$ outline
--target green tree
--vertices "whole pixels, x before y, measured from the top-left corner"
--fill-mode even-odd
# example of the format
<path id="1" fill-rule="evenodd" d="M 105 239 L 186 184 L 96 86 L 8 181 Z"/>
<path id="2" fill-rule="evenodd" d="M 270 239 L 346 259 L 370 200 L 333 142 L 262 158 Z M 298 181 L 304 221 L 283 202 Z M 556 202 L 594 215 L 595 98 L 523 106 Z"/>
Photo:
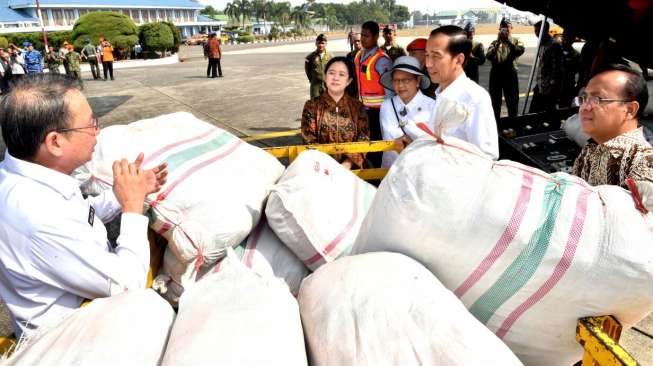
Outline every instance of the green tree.
<path id="1" fill-rule="evenodd" d="M 395 5 L 392 10 L 390 16 L 390 21 L 394 23 L 399 23 L 404 22 L 409 20 L 411 15 L 408 8 L 406 6 L 396 5 Z"/>
<path id="2" fill-rule="evenodd" d="M 162 52 L 164 57 L 167 50 L 171 50 L 174 45 L 174 38 L 173 33 L 167 25 L 161 22 L 157 22 L 155 23 L 149 23 L 143 24 L 140 28 L 140 32 L 139 37 L 142 45 L 145 50 Z"/>
<path id="3" fill-rule="evenodd" d="M 89 38 L 96 45 L 100 37 L 103 37 L 119 49 L 124 50 L 132 47 L 139 42 L 139 33 L 138 28 L 132 20 L 128 16 L 114 12 L 91 12 L 80 17 L 76 22 L 73 28 L 71 37 L 75 47 L 79 49 L 83 47 L 85 38 Z"/>
<path id="4" fill-rule="evenodd" d="M 309 4 L 305 4 L 303 5 L 294 7 L 290 16 L 291 19 L 295 24 L 298 29 L 306 28 L 310 27 L 311 21 L 311 17 L 315 13 L 309 10 Z"/>
<path id="5" fill-rule="evenodd" d="M 290 17 L 291 13 L 291 6 L 289 2 L 283 2 L 279 3 L 272 3 L 272 10 L 271 14 L 272 18 L 280 24 L 283 28 L 287 27 L 290 23 L 291 19 Z"/>
<path id="6" fill-rule="evenodd" d="M 250 15 L 252 11 L 252 7 L 251 3 L 247 0 L 234 0 L 234 4 L 239 8 L 239 12 L 242 20 L 242 28 L 245 29 L 245 22 L 246 18 Z"/>
<path id="7" fill-rule="evenodd" d="M 227 4 L 224 10 L 225 15 L 227 15 L 230 19 L 238 21 L 240 16 L 240 10 L 238 6 L 233 3 L 227 3 Z"/>
<path id="8" fill-rule="evenodd" d="M 0 37 L 0 48 L 6 49 L 8 47 L 9 43 L 8 39 L 4 37 Z"/>
<path id="9" fill-rule="evenodd" d="M 171 48 L 171 52 L 173 53 L 177 53 L 182 42 L 182 37 L 181 32 L 177 26 L 170 22 L 164 21 L 162 23 L 167 25 L 170 29 L 173 35 L 173 47 Z"/>
<path id="10" fill-rule="evenodd" d="M 209 5 L 200 11 L 200 14 L 210 16 L 218 14 L 218 12 L 213 6 Z"/>

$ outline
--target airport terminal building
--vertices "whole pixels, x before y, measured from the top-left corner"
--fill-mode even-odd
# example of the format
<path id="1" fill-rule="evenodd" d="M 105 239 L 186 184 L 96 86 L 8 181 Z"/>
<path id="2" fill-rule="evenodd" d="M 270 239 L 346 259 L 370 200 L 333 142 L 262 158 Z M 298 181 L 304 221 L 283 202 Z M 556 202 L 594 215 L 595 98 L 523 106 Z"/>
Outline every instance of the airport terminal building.
<path id="1" fill-rule="evenodd" d="M 33 32 L 41 30 L 40 19 L 47 31 L 71 30 L 76 20 L 82 15 L 95 11 L 115 11 L 129 16 L 138 25 L 150 22 L 163 21 L 169 21 L 179 27 L 184 38 L 189 37 L 196 33 L 216 31 L 227 25 L 225 21 L 217 21 L 198 14 L 205 7 L 194 0 L 115 0 L 111 1 L 91 0 L 40 0 L 40 17 L 37 8 L 36 0 L 0 0 L 0 33 L 21 32 Z"/>

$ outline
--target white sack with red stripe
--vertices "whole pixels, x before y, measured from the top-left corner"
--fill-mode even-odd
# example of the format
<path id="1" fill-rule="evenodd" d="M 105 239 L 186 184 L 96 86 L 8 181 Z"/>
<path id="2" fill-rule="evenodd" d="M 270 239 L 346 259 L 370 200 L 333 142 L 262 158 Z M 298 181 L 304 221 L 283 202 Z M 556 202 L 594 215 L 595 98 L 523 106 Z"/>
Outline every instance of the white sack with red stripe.
<path id="1" fill-rule="evenodd" d="M 310 364 L 315 366 L 326 365 L 436 365 L 459 366 L 494 365 L 510 366 L 522 365 L 508 347 L 470 314 L 462 303 L 419 263 L 403 255 L 395 253 L 370 253 L 346 257 L 321 267 L 303 282 L 298 299 L 307 342 Z"/>
<path id="2" fill-rule="evenodd" d="M 36 330 L 28 337 L 20 341 L 17 351 L 6 360 L 0 358 L 0 364 L 4 366 L 38 365 L 43 366 L 76 365 L 108 366 L 121 365 L 160 365 L 169 335 L 175 319 L 175 312 L 168 303 L 152 290 L 131 290 L 106 298 L 95 299 L 89 304 L 74 311 L 58 324 L 51 327 L 43 326 Z"/>
<path id="3" fill-rule="evenodd" d="M 276 278 L 264 277 L 243 266 L 230 248 L 230 253 L 221 263 L 220 271 L 208 274 L 195 284 L 193 288 L 184 292 L 180 300 L 177 318 L 173 326 L 163 360 L 162 365 L 186 366 L 209 365 L 233 366 L 262 365 L 306 366 L 307 362 L 303 332 L 297 302 L 288 290 L 286 285 Z"/>
<path id="4" fill-rule="evenodd" d="M 269 197 L 265 212 L 269 225 L 277 235 L 309 269 L 314 270 L 323 264 L 348 254 L 357 235 L 361 224 L 371 204 L 376 188 L 359 178 L 328 155 L 315 150 L 309 150 L 301 153 L 292 163 L 272 190 Z"/>
<path id="5" fill-rule="evenodd" d="M 303 263 L 298 259 L 296 255 L 285 246 L 271 229 L 267 223 L 264 215 L 248 237 L 242 244 L 234 248 L 235 254 L 246 267 L 251 269 L 256 273 L 262 276 L 276 277 L 284 281 L 287 285 L 291 293 L 295 296 L 298 294 L 302 280 L 308 275 L 309 271 Z M 219 262 L 213 270 L 218 272 L 221 268 L 222 262 Z"/>
<path id="6" fill-rule="evenodd" d="M 653 310 L 653 234 L 643 214 L 638 210 L 630 193 L 616 186 L 590 186 L 580 178 L 562 173 L 550 174 L 510 161 L 493 162 L 470 144 L 453 138 L 438 141 L 427 136 L 417 140 L 404 150 L 383 181 L 353 249 L 353 253 L 388 251 L 402 253 L 424 264 L 444 285 L 455 293 L 476 317 L 507 343 L 526 365 L 569 366 L 582 358 L 582 348 L 575 340 L 576 320 L 581 317 L 613 314 L 626 326 L 632 325 Z"/>
<path id="7" fill-rule="evenodd" d="M 259 219 L 270 189 L 283 173 L 284 168 L 274 157 L 262 150 L 246 143 L 229 133 L 184 112 L 180 112 L 139 121 L 127 125 L 111 126 L 103 129 L 98 139 L 92 161 L 84 167 L 91 176 L 89 181 L 99 184 L 105 189 L 110 188 L 113 161 L 123 158 L 133 161 L 141 151 L 145 154 L 143 169 L 151 168 L 163 162 L 168 162 L 168 181 L 159 192 L 148 197 L 150 227 L 164 236 L 168 241 L 166 259 L 156 285 L 161 290 L 173 289 L 165 295 L 169 300 L 175 300 L 183 289 L 188 289 L 197 279 L 203 268 L 211 267 L 219 259 L 225 256 L 225 248 L 237 246 L 250 232 Z"/>

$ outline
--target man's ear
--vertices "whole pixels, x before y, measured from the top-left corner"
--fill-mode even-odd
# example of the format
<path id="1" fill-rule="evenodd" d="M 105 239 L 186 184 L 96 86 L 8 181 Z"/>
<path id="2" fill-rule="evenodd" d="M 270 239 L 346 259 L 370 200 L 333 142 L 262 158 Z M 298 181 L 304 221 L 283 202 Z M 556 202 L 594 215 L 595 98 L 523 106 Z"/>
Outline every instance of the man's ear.
<path id="1" fill-rule="evenodd" d="M 463 67 L 465 59 L 465 57 L 463 53 L 459 53 L 459 54 L 455 56 L 455 62 L 461 66 L 462 67 Z"/>
<path id="2" fill-rule="evenodd" d="M 637 114 L 639 110 L 640 106 L 638 101 L 633 101 L 626 104 L 626 117 L 629 119 L 633 119 L 637 118 Z"/>
<path id="3" fill-rule="evenodd" d="M 51 131 L 46 134 L 45 139 L 43 143 L 46 151 L 50 154 L 56 157 L 61 157 L 63 154 L 62 144 L 64 139 L 63 135 L 55 131 Z"/>

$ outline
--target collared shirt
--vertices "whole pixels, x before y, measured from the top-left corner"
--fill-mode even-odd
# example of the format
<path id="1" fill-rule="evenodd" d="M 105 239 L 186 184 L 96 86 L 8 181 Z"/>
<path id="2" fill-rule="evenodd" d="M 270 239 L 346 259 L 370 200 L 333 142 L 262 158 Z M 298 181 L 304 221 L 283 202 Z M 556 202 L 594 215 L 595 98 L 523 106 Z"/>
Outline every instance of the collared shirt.
<path id="1" fill-rule="evenodd" d="M 600 145 L 592 139 L 586 144 L 576 159 L 572 170 L 573 174 L 585 180 L 591 185 L 616 185 L 627 189 L 625 181 L 628 177 L 636 181 L 644 181 L 653 182 L 653 147 L 645 140 L 642 127 L 622 134 Z"/>
<path id="2" fill-rule="evenodd" d="M 407 55 L 406 51 L 400 46 L 396 45 L 394 43 L 390 45 L 384 44 L 382 48 L 383 50 L 393 62 L 399 57 Z"/>
<path id="3" fill-rule="evenodd" d="M 383 140 L 391 140 L 399 138 L 405 135 L 414 140 L 426 133 L 416 126 L 417 123 L 425 123 L 432 131 L 435 127 L 432 124 L 431 114 L 435 109 L 435 100 L 426 96 L 419 89 L 417 93 L 409 103 L 405 104 L 398 95 L 384 101 L 381 107 L 380 114 L 380 119 L 381 131 Z M 382 167 L 390 167 L 398 157 L 397 151 L 387 151 L 383 153 Z M 394 110 L 392 104 L 394 101 Z"/>
<path id="4" fill-rule="evenodd" d="M 444 90 L 439 87 L 436 90 L 435 110 L 438 107 L 439 99 L 445 98 L 465 104 L 469 109 L 470 113 L 468 117 L 461 125 L 441 132 L 443 136 L 455 137 L 463 140 L 475 145 L 482 151 L 494 160 L 498 159 L 499 154 L 497 126 L 493 111 L 490 97 L 487 91 L 470 79 L 463 73 Z M 429 125 L 434 127 L 437 131 L 440 121 L 430 121 Z M 435 119 L 435 112 L 430 117 Z"/>
<path id="5" fill-rule="evenodd" d="M 91 299 L 110 296 L 131 289 L 144 288 L 149 264 L 149 247 L 147 239 L 147 217 L 132 213 L 123 213 L 120 236 L 115 250 L 107 241 L 107 233 L 102 221 L 108 221 L 120 213 L 120 207 L 111 190 L 99 196 L 86 199 L 82 196 L 78 183 L 74 178 L 45 167 L 15 158 L 6 152 L 4 161 L 0 162 L 0 295 L 5 301 L 12 316 L 12 324 L 17 337 L 39 326 L 55 324 L 79 306 L 84 298 Z"/>
<path id="6" fill-rule="evenodd" d="M 38 50 L 34 50 L 26 52 L 25 57 L 25 62 L 28 73 L 41 73 L 43 70 L 42 63 L 43 59 L 41 54 Z"/>

